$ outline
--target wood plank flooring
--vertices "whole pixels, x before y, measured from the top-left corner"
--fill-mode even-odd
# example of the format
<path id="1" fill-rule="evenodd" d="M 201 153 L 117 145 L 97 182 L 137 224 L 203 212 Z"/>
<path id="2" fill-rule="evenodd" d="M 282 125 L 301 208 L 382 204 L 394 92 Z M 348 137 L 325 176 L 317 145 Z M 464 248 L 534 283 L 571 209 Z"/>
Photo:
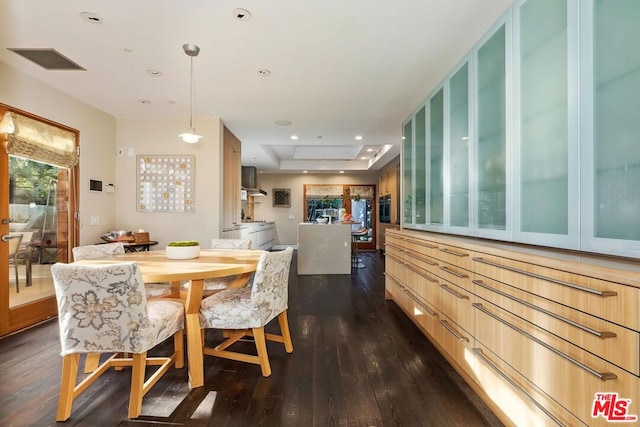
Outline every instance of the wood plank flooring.
<path id="1" fill-rule="evenodd" d="M 188 390 L 186 369 L 171 369 L 144 399 L 143 415 L 134 421 L 126 419 L 130 370 L 108 372 L 74 402 L 72 416 L 65 426 L 275 426 L 498 426 L 502 425 L 395 304 L 384 300 L 384 257 L 376 252 L 360 252 L 366 268 L 356 270 L 350 275 L 297 276 L 295 255 L 290 279 L 289 320 L 294 346 L 293 354 L 286 354 L 282 345 L 269 342 L 268 347 L 273 373 L 269 378 L 262 377 L 258 366 L 205 356 L 205 387 Z M 0 340 L 0 426 L 54 426 L 61 362 L 56 319 Z M 205 335 L 208 343 L 221 339 L 218 331 L 209 330 Z M 253 343 L 245 342 L 236 344 L 252 350 Z M 166 346 L 158 352 L 168 352 Z"/>

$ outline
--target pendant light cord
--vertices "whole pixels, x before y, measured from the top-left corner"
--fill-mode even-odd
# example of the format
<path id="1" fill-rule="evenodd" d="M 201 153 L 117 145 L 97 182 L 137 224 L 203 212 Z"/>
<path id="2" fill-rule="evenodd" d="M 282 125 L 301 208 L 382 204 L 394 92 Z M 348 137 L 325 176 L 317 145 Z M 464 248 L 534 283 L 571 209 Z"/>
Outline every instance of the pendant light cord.
<path id="1" fill-rule="evenodd" d="M 190 113 L 189 111 L 190 119 L 189 128 L 192 129 L 193 127 L 192 121 L 193 115 L 193 56 L 190 56 Z"/>

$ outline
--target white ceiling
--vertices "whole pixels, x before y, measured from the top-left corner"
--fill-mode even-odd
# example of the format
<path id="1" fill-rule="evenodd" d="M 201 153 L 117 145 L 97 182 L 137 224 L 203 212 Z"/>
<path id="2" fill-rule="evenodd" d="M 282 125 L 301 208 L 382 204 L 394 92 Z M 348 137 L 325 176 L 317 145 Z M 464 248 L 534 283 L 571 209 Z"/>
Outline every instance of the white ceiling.
<path id="1" fill-rule="evenodd" d="M 399 154 L 401 124 L 507 8 L 513 0 L 248 0 L 242 1 L 217 0 L 0 0 L 0 61 L 11 66 L 116 117 L 121 118 L 185 117 L 185 130 L 188 126 L 189 102 L 189 58 L 181 48 L 184 43 L 195 43 L 202 50 L 194 60 L 194 126 L 205 116 L 218 116 L 242 142 L 242 164 L 251 164 L 266 172 L 312 170 L 375 170 Z M 48 71 L 18 55 L 7 48 L 53 48 L 87 70 L 83 71 Z M 250 11 L 251 20 L 237 20 L 233 12 L 238 7 Z M 81 19 L 81 12 L 95 13 L 102 21 L 99 25 Z M 161 71 L 162 77 L 149 76 L 148 69 Z M 267 78 L 257 73 L 260 68 L 272 72 Z M 291 126 L 276 126 L 278 120 L 291 121 Z M 354 139 L 357 134 L 365 138 L 359 142 Z M 360 159 L 377 153 L 375 159 Z"/>

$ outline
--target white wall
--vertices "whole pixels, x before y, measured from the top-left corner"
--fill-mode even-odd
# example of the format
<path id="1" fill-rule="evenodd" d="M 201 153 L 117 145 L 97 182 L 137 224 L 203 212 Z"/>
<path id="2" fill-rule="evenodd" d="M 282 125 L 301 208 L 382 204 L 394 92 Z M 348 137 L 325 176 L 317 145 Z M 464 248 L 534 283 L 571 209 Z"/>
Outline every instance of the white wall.
<path id="1" fill-rule="evenodd" d="M 133 230 L 143 229 L 150 233 L 150 239 L 159 241 L 158 250 L 174 240 L 198 240 L 204 245 L 213 238 L 219 237 L 220 222 L 222 215 L 222 162 L 223 124 L 220 119 L 212 117 L 194 117 L 198 133 L 205 137 L 195 144 L 184 143 L 177 135 L 184 131 L 187 117 L 171 119 L 117 119 L 117 148 L 124 149 L 124 155 L 116 158 L 116 191 L 114 197 L 117 208 L 116 223 L 120 229 Z M 194 213 L 145 213 L 137 212 L 136 194 L 136 155 L 196 155 L 195 209 Z M 134 156 L 129 156 L 129 149 L 134 150 Z"/>
<path id="2" fill-rule="evenodd" d="M 80 200 L 79 209 L 81 218 L 79 234 L 81 244 L 88 244 L 98 241 L 101 234 L 115 227 L 116 221 L 115 217 L 116 207 L 111 194 L 89 192 L 89 179 L 97 179 L 114 182 L 115 176 L 115 144 L 116 122 L 114 117 L 94 108 L 0 62 L 0 102 L 14 108 L 26 111 L 33 114 L 78 130 L 80 134 Z M 100 226 L 90 226 L 90 215 L 98 215 L 100 219 Z"/>
<path id="3" fill-rule="evenodd" d="M 297 245 L 297 225 L 305 220 L 304 215 L 304 205 L 303 194 L 304 184 L 353 184 L 376 185 L 376 196 L 379 173 L 370 174 L 259 174 L 258 179 L 258 187 L 268 192 L 267 197 L 254 197 L 254 212 L 255 220 L 275 221 L 277 235 L 275 245 Z M 273 188 L 291 188 L 291 208 L 273 207 Z M 295 219 L 289 219 L 289 215 L 293 215 Z"/>

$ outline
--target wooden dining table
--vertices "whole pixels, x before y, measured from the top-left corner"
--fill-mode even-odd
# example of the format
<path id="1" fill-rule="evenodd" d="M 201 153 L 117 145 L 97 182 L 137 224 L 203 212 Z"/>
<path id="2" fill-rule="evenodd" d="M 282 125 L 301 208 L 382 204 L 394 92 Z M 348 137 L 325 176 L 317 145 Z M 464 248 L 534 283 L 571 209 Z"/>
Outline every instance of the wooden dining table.
<path id="1" fill-rule="evenodd" d="M 202 336 L 200 331 L 199 316 L 200 306 L 203 295 L 204 279 L 231 276 L 237 276 L 229 286 L 234 287 L 245 286 L 256 268 L 260 257 L 264 252 L 260 250 L 238 249 L 202 249 L 198 258 L 183 260 L 168 259 L 164 250 L 156 250 L 145 252 L 128 253 L 95 259 L 77 261 L 73 264 L 90 265 L 111 264 L 116 262 L 133 261 L 137 263 L 145 283 L 170 282 L 172 291 L 167 297 L 180 299 L 185 307 L 185 324 L 187 339 L 187 344 L 189 383 L 191 388 L 201 387 L 204 383 L 203 348 Z M 182 291 L 180 284 L 184 281 L 192 282 L 186 291 Z"/>

